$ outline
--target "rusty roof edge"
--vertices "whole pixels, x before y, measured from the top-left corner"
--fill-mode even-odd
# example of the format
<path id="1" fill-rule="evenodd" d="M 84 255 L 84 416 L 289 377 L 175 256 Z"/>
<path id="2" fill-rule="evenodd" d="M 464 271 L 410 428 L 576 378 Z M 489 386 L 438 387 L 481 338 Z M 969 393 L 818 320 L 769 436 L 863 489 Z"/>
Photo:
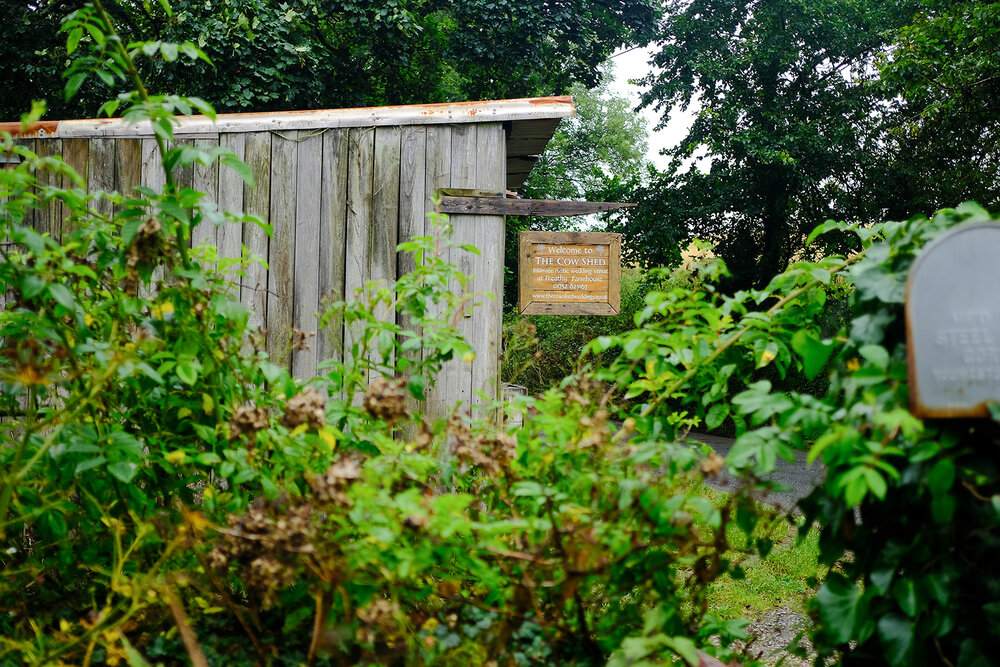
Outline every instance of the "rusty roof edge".
<path id="1" fill-rule="evenodd" d="M 219 114 L 214 122 L 205 116 L 180 117 L 174 131 L 178 136 L 228 132 L 283 131 L 350 127 L 497 122 L 569 117 L 575 115 L 575 107 L 571 96 L 554 96 L 503 100 L 343 109 Z M 43 121 L 21 131 L 20 123 L 0 123 L 0 130 L 21 138 L 82 138 L 108 136 L 153 136 L 150 122 L 129 125 L 120 118 L 79 120 Z"/>

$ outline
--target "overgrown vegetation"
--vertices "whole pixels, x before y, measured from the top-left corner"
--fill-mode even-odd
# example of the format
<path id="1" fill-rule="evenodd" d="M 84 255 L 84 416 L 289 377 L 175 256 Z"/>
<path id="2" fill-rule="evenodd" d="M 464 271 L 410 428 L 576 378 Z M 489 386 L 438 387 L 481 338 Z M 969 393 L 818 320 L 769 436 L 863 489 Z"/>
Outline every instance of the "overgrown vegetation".
<path id="1" fill-rule="evenodd" d="M 417 269 L 394 285 L 374 284 L 327 313 L 359 333 L 344 361 L 328 361 L 325 375 L 302 385 L 255 347 L 245 309 L 232 297 L 225 272 L 210 250 L 190 251 L 190 231 L 200 224 L 234 224 L 199 193 L 175 185 L 173 169 L 215 161 L 241 168 L 232 155 L 172 145 L 172 114 L 213 110 L 201 100 L 148 95 L 132 59 L 198 50 L 122 43 L 98 1 L 64 23 L 71 48 L 86 47 L 69 72 L 71 88 L 91 76 L 110 76 L 135 88 L 120 104 L 129 120 L 151 119 L 163 154 L 164 192 L 86 193 L 79 176 L 57 158 L 41 158 L 4 137 L 0 151 L 21 161 L 0 171 L 1 286 L 7 302 L 0 316 L 0 408 L 9 420 L 0 432 L 2 564 L 0 659 L 5 664 L 148 664 L 148 660 L 200 664 L 699 664 L 699 650 L 730 660 L 745 623 L 712 610 L 713 584 L 725 577 L 744 579 L 776 552 L 774 519 L 751 499 L 777 461 L 803 448 L 828 467 L 827 481 L 803 502 L 805 532 L 818 524 L 819 559 L 832 570 L 807 606 L 818 624 L 811 635 L 820 663 L 987 666 L 1000 643 L 1000 512 L 995 421 L 921 422 L 908 412 L 902 304 L 906 271 L 925 244 L 947 228 L 992 217 L 972 203 L 925 218 L 865 226 L 828 222 L 813 233 L 852 236 L 857 253 L 796 263 L 758 289 L 720 293 L 726 263 L 708 258 L 693 267 L 697 286 L 675 282 L 645 294 L 631 329 L 606 332 L 589 341 L 571 376 L 519 406 L 532 416 L 522 429 L 508 432 L 462 409 L 432 425 L 407 409 L 407 397 L 419 398 L 444 361 L 469 351 L 446 318 L 458 298 L 441 286 L 465 279 L 440 258 L 447 233 L 407 241 Z M 731 419 L 738 439 L 725 462 L 682 438 L 690 427 L 714 428 Z M 830 286 L 841 278 L 853 284 L 851 323 L 832 336 L 823 328 Z M 56 204 L 68 213 L 61 239 L 27 226 L 26 213 Z M 777 390 L 766 373 L 829 378 L 823 395 Z M 697 484 L 726 467 L 744 481 L 737 493 L 719 498 Z M 375 308 L 391 308 L 419 326 L 419 336 L 374 318 Z M 67 178 L 71 188 L 43 185 L 47 173 Z"/>

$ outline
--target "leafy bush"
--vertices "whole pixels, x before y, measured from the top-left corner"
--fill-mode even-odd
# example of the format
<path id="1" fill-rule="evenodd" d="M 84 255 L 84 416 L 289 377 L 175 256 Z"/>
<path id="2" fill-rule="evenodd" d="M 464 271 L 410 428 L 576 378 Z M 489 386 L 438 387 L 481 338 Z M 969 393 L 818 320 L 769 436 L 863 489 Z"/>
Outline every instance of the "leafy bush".
<path id="1" fill-rule="evenodd" d="M 588 343 L 598 336 L 622 334 L 635 326 L 634 315 L 642 309 L 644 296 L 650 287 L 641 271 L 625 269 L 622 273 L 620 296 L 621 312 L 615 316 L 597 316 L 519 315 L 511 311 L 504 313 L 501 377 L 502 381 L 525 386 L 532 395 L 538 394 L 557 384 L 564 378 L 572 374 L 582 351 Z"/>
<path id="2" fill-rule="evenodd" d="M 531 403 L 541 415 L 518 433 L 508 433 L 462 410 L 432 425 L 407 408 L 446 361 L 470 350 L 448 323 L 458 303 L 445 285 L 466 280 L 436 254 L 446 237 L 415 238 L 399 247 L 415 255 L 416 270 L 393 285 L 369 284 L 350 301 L 333 304 L 325 318 L 338 317 L 356 335 L 345 361 L 328 361 L 324 376 L 302 385 L 267 359 L 227 281 L 242 265 L 218 266 L 212 249 L 189 250 L 190 231 L 200 224 L 232 224 L 202 194 L 176 186 L 174 169 L 217 161 L 242 168 L 231 154 L 171 146 L 174 112 L 213 111 L 201 100 L 148 95 L 135 75 L 133 57 L 178 55 L 173 47 L 121 44 L 99 1 L 66 21 L 70 49 L 87 46 L 70 71 L 71 90 L 92 75 L 134 82 L 136 91 L 111 105 L 131 121 L 151 119 L 163 155 L 164 192 L 84 193 L 81 178 L 58 158 L 40 158 L 5 136 L 0 150 L 21 162 L 0 172 L 1 288 L 11 298 L 0 315 L 0 407 L 11 420 L 0 434 L 0 528 L 4 545 L 0 662 L 145 665 L 147 659 L 222 664 L 447 664 L 504 661 L 591 664 L 653 656 L 696 664 L 698 647 L 727 658 L 742 625 L 716 621 L 703 604 L 706 585 L 728 569 L 726 529 L 738 514 L 744 522 L 756 511 L 745 493 L 734 495 L 720 508 L 692 490 L 678 490 L 674 479 L 706 475 L 688 445 L 651 442 L 623 448 L 600 398 L 605 388 L 583 376 Z M 29 226 L 31 211 L 58 204 L 69 211 L 62 240 L 40 234 Z M 371 315 L 388 306 L 415 326 L 406 330 Z M 48 171 L 72 181 L 69 189 L 40 184 Z"/>
<path id="3" fill-rule="evenodd" d="M 4 137 L 0 150 L 22 161 L 0 172 L 0 288 L 9 300 L 0 316 L 0 408 L 11 420 L 0 433 L 2 563 L 0 659 L 5 664 L 146 664 L 146 659 L 199 664 L 527 664 L 698 665 L 700 649 L 729 661 L 745 622 L 718 618 L 708 608 L 710 585 L 724 575 L 742 577 L 744 557 L 768 557 L 775 545 L 752 495 L 778 460 L 806 447 L 828 467 L 827 482 L 804 503 L 809 526 L 818 521 L 820 557 L 833 569 L 810 605 L 819 624 L 813 638 L 820 660 L 837 655 L 845 663 L 987 665 L 996 646 L 1000 496 L 992 422 L 921 423 L 906 410 L 905 343 L 901 313 L 905 272 L 924 243 L 949 226 L 990 216 L 972 204 L 927 218 L 856 229 L 831 222 L 816 231 L 856 232 L 863 248 L 857 255 L 797 263 L 763 289 L 721 295 L 714 289 L 726 266 L 714 259 L 694 267 L 698 291 L 680 283 L 647 294 L 630 330 L 603 334 L 588 343 L 571 376 L 518 406 L 530 415 L 524 428 L 509 433 L 462 409 L 431 425 L 408 408 L 445 362 L 470 350 L 448 323 L 457 298 L 442 286 L 465 279 L 435 253 L 446 237 L 416 238 L 400 247 L 415 254 L 416 270 L 393 285 L 373 284 L 329 310 L 356 334 L 345 360 L 328 362 L 325 376 L 300 384 L 260 352 L 211 250 L 188 251 L 191 228 L 226 220 L 201 194 L 175 186 L 172 169 L 217 160 L 239 166 L 231 155 L 170 146 L 173 112 L 210 108 L 201 101 L 149 96 L 135 78 L 131 60 L 148 49 L 120 43 L 98 1 L 66 21 L 71 47 L 89 33 L 91 53 L 75 62 L 70 81 L 111 63 L 108 75 L 132 79 L 137 92 L 118 101 L 129 119 L 151 119 L 161 145 L 167 185 L 164 192 L 84 193 L 79 177 L 57 158 L 40 158 Z M 823 328 L 829 288 L 840 275 L 855 283 L 851 328 L 830 336 Z M 679 438 L 690 426 L 714 427 L 731 418 L 738 438 L 726 462 Z M 26 213 L 55 203 L 69 211 L 66 236 L 58 242 L 26 225 Z M 830 378 L 825 395 L 777 391 L 764 372 Z M 725 466 L 746 480 L 738 492 L 715 502 L 697 483 Z M 39 172 L 59 174 L 77 187 L 39 185 Z M 372 317 L 389 305 L 413 330 Z"/>
<path id="4" fill-rule="evenodd" d="M 924 245 L 945 230 L 962 223 L 991 220 L 991 215 L 972 203 L 933 216 L 856 228 L 829 222 L 813 234 L 835 229 L 857 234 L 863 250 L 849 258 L 827 258 L 816 263 L 798 262 L 764 288 L 711 299 L 707 292 L 687 293 L 681 290 L 650 294 L 638 321 L 646 325 L 627 335 L 596 339 L 587 349 L 594 352 L 618 351 L 615 363 L 594 370 L 594 376 L 619 385 L 625 397 L 638 396 L 647 402 L 631 411 L 639 438 L 670 437 L 679 429 L 703 424 L 710 428 L 734 418 L 738 437 L 725 462 L 733 470 L 761 477 L 772 471 L 779 456 L 793 463 L 794 449 L 809 449 L 809 461 L 822 460 L 827 469 L 826 482 L 801 503 L 809 528 L 819 525 L 821 560 L 833 569 L 809 606 L 818 622 L 813 637 L 820 661 L 837 656 L 845 664 L 989 664 L 1000 642 L 996 600 L 1000 585 L 996 554 L 1000 539 L 1000 476 L 991 447 L 997 438 L 993 421 L 919 420 L 908 411 L 907 358 L 903 307 L 907 271 Z M 821 324 L 829 285 L 840 274 L 852 281 L 850 325 L 830 338 L 823 335 Z M 808 380 L 828 373 L 829 386 L 822 396 L 778 390 L 762 372 L 774 364 L 781 375 L 797 365 Z M 737 381 L 749 383 L 745 389 L 728 398 Z"/>

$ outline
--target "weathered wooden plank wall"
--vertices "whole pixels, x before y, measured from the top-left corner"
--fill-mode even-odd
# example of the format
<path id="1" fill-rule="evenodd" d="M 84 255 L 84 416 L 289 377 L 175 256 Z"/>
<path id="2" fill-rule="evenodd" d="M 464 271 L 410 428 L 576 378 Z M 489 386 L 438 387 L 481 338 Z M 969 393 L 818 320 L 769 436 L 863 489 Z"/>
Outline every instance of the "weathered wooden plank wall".
<path id="1" fill-rule="evenodd" d="M 178 185 L 198 189 L 221 210 L 257 216 L 272 225 L 272 237 L 255 224 L 201 224 L 192 233 L 192 246 L 215 245 L 220 260 L 242 258 L 245 263 L 235 284 L 236 294 L 252 312 L 251 325 L 266 330 L 266 344 L 274 362 L 286 365 L 299 378 L 314 376 L 318 362 L 347 355 L 360 335 L 357 329 L 345 331 L 343 321 L 335 320 L 320 332 L 319 315 L 330 302 L 350 297 L 369 280 L 389 282 L 414 268 L 413 256 L 396 251 L 399 242 L 431 233 L 426 215 L 434 209 L 433 194 L 442 187 L 502 190 L 505 182 L 505 134 L 501 123 L 471 123 L 451 125 L 393 126 L 283 132 L 255 131 L 202 136 L 184 141 L 206 150 L 222 145 L 246 161 L 254 178 L 253 186 L 244 184 L 232 170 L 215 165 L 186 167 L 176 175 Z M 474 362 L 457 358 L 447 364 L 422 407 L 432 419 L 445 415 L 455 402 L 478 403 L 477 391 L 491 398 L 497 395 L 503 266 L 503 218 L 499 216 L 456 216 L 452 218 L 456 242 L 478 246 L 481 258 L 454 248 L 447 258 L 473 277 L 468 292 L 491 292 L 498 299 L 479 299 L 475 315 L 457 318 L 459 328 L 478 351 Z M 129 193 L 139 184 L 158 191 L 166 184 L 154 139 L 96 137 L 91 139 L 27 140 L 31 148 L 46 155 L 60 155 L 84 177 L 90 190 Z M 33 212 L 31 222 L 41 231 L 59 237 L 70 224 L 57 204 L 45 210 Z M 291 336 L 293 330 L 316 334 L 308 349 L 291 349 Z M 384 308 L 375 316 L 395 319 L 395 314 Z M 114 211 L 102 202 L 95 208 L 108 215 Z M 267 263 L 248 262 L 253 256 Z"/>

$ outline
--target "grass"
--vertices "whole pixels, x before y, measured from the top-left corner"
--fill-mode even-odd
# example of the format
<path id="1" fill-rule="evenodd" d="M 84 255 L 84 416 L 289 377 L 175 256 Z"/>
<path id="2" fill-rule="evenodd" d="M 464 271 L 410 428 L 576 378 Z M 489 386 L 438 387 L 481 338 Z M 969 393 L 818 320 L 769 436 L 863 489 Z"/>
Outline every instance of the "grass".
<path id="1" fill-rule="evenodd" d="M 745 575 L 741 580 L 727 574 L 712 584 L 708 590 L 708 604 L 723 619 L 744 617 L 753 619 L 761 617 L 768 610 L 779 607 L 785 607 L 797 612 L 804 612 L 806 603 L 815 591 L 815 582 L 825 576 L 826 568 L 818 563 L 819 552 L 817 531 L 811 531 L 800 541 L 797 528 L 786 521 L 778 521 L 772 526 L 770 538 L 775 545 L 765 559 L 753 554 L 741 562 Z M 728 535 L 731 545 L 746 545 L 746 534 L 733 526 Z M 754 537 L 769 537 L 763 534 L 758 535 L 756 530 Z"/>
<path id="2" fill-rule="evenodd" d="M 761 505 L 759 515 L 760 519 L 751 536 L 753 540 L 768 539 L 774 546 L 765 558 L 757 555 L 745 532 L 735 525 L 730 525 L 727 530 L 727 541 L 734 549 L 726 555 L 731 561 L 740 565 L 743 572 L 743 578 L 734 578 L 731 573 L 725 574 L 708 587 L 707 601 L 710 608 L 723 620 L 739 618 L 757 619 L 769 610 L 781 607 L 804 613 L 807 602 L 815 592 L 815 585 L 826 576 L 827 568 L 819 563 L 818 531 L 812 530 L 800 539 L 801 517 L 797 520 L 777 512 L 770 521 L 766 518 L 777 510 Z M 719 506 L 724 505 L 730 494 L 702 485 L 696 492 Z"/>

